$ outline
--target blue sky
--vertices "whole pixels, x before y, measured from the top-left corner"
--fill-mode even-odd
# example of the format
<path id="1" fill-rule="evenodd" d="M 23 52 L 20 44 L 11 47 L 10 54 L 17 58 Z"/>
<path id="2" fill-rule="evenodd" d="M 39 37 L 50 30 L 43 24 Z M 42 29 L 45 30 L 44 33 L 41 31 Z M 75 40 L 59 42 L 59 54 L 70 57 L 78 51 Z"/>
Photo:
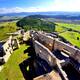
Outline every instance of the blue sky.
<path id="1" fill-rule="evenodd" d="M 55 0 L 0 0 L 0 7 L 28 7 L 35 6 L 33 7 L 42 6 L 46 6 L 44 5 L 48 6 L 48 4 L 53 2 Z"/>
<path id="2" fill-rule="evenodd" d="M 43 11 L 41 12 L 50 11 L 66 11 L 73 12 L 71 11 L 77 12 L 75 11 L 80 12 L 80 0 L 0 0 L 0 13 L 8 13 L 17 12 L 15 13 L 22 12 L 39 12 Z"/>

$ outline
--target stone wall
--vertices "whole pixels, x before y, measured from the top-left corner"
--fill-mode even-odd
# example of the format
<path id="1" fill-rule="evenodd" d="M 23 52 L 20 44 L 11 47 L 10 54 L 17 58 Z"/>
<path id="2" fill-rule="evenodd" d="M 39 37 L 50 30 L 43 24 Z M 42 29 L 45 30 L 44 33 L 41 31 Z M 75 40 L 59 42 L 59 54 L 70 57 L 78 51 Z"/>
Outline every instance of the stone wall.
<path id="1" fill-rule="evenodd" d="M 52 54 L 50 50 L 37 41 L 34 41 L 35 51 L 37 55 L 46 61 L 47 61 L 50 66 L 55 66 L 56 64 L 56 57 Z"/>
<path id="2" fill-rule="evenodd" d="M 70 46 L 70 45 L 65 43 L 58 40 L 55 40 L 54 46 L 54 50 L 58 49 L 59 50 L 64 52 L 64 53 L 69 55 L 70 57 L 74 58 L 74 60 L 78 61 L 80 64 L 80 50 L 76 48 L 73 47 L 75 46 Z"/>
<path id="3" fill-rule="evenodd" d="M 38 34 L 39 36 L 39 42 L 43 44 L 45 46 L 50 50 L 52 51 L 54 42 L 54 39 L 52 37 L 44 35 L 45 34 Z"/>
<path id="4" fill-rule="evenodd" d="M 50 37 L 51 36 L 48 36 L 45 34 L 37 32 L 33 32 L 32 34 L 31 32 L 32 38 L 33 40 L 37 40 L 38 41 L 46 47 L 51 51 L 53 50 L 53 51 L 57 49 L 63 52 L 71 57 L 80 63 L 80 50 L 76 48 L 73 47 L 75 46 L 72 46 L 63 42 L 58 40 L 58 39 Z"/>
<path id="5" fill-rule="evenodd" d="M 12 53 L 13 51 L 12 47 L 11 46 L 11 42 L 12 36 L 10 36 L 8 40 L 4 43 L 3 48 L 5 53 L 7 54 L 8 53 Z"/>
<path id="6" fill-rule="evenodd" d="M 2 47 L 3 47 L 3 51 L 5 54 L 3 57 L 6 63 L 8 59 L 11 54 L 12 52 L 13 54 L 13 50 L 16 48 L 19 48 L 19 43 L 17 39 L 14 39 L 11 35 L 5 43 L 4 43 Z"/>
<path id="7" fill-rule="evenodd" d="M 23 41 L 27 41 L 30 37 L 30 32 L 28 31 L 24 33 L 23 37 Z"/>
<path id="8" fill-rule="evenodd" d="M 5 62 L 7 62 L 8 59 L 13 51 L 12 47 L 11 46 L 11 41 L 12 37 L 11 35 L 5 43 L 4 42 L 3 48 L 5 55 L 3 57 Z"/>
<path id="9" fill-rule="evenodd" d="M 44 35 L 44 33 L 42 34 L 38 32 L 34 32 L 30 34 L 32 35 L 31 36 L 33 40 L 37 40 L 38 41 L 50 50 L 52 51 L 53 47 L 54 39 L 52 37 Z"/>
<path id="10" fill-rule="evenodd" d="M 43 45 L 37 41 L 36 40 L 33 42 L 34 44 L 36 55 L 43 59 L 53 68 L 55 65 L 56 67 L 57 68 L 60 75 L 62 75 L 62 76 L 64 80 L 68 80 L 66 73 L 63 71 L 61 66 L 58 60 L 50 50 Z"/>

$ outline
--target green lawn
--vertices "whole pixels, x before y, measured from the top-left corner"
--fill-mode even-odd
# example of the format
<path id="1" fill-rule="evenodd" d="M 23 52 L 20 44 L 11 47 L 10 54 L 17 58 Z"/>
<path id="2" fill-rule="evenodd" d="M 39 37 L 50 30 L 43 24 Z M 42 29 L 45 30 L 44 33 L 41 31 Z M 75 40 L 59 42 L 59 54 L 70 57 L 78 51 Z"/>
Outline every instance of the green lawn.
<path id="1" fill-rule="evenodd" d="M 24 43 L 23 45 L 21 45 L 19 49 L 15 50 L 13 53 L 10 57 L 7 63 L 5 64 L 3 69 L 0 73 L 0 80 L 24 80 L 23 76 L 20 70 L 19 64 L 24 61 L 24 60 L 28 58 L 28 56 L 26 53 L 25 55 L 23 51 L 29 47 L 30 46 L 26 46 Z"/>
<path id="2" fill-rule="evenodd" d="M 68 31 L 65 32 L 60 34 L 59 35 L 63 37 L 75 46 L 78 46 L 80 49 L 80 34 L 76 32 Z M 79 37 L 79 40 L 77 40 L 77 37 Z"/>

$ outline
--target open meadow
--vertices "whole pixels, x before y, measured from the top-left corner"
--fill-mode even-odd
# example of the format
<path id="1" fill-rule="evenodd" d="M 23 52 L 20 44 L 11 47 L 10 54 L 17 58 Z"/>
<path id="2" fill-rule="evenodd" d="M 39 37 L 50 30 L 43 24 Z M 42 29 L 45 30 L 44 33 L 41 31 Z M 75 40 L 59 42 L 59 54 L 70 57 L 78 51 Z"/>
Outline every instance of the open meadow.
<path id="1" fill-rule="evenodd" d="M 61 23 L 57 23 L 56 30 L 59 34 L 61 36 L 67 40 L 68 41 L 75 46 L 76 46 L 80 48 L 80 25 L 79 24 L 75 24 Z"/>

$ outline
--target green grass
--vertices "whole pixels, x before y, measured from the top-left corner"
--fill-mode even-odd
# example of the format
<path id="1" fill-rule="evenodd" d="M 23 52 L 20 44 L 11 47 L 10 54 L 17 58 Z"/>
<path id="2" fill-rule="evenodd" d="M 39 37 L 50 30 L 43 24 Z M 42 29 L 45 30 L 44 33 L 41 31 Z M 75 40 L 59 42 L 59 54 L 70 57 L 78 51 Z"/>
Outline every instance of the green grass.
<path id="1" fill-rule="evenodd" d="M 22 46 L 21 44 L 21 47 L 13 52 L 13 53 L 6 64 L 5 64 L 3 69 L 0 73 L 0 80 L 23 80 L 23 76 L 20 70 L 19 64 L 24 61 L 24 60 L 28 58 L 28 55 L 23 53 L 23 51 L 29 47 L 30 46 L 26 46 L 24 43 Z"/>
<path id="2" fill-rule="evenodd" d="M 58 24 L 55 29 L 55 31 L 57 31 L 59 33 L 66 31 L 65 28 L 61 27 L 63 26 L 58 26 Z"/>
<path id="3" fill-rule="evenodd" d="M 64 23 L 55 23 L 59 25 L 56 25 L 56 27 L 55 32 L 56 30 L 59 34 L 61 36 L 67 40 L 75 46 L 79 47 L 80 49 L 80 33 L 71 31 L 68 31 L 68 29 L 72 29 L 75 30 L 80 31 L 80 25 L 76 24 L 72 24 Z M 77 40 L 77 37 L 79 37 L 79 40 Z"/>
<path id="4" fill-rule="evenodd" d="M 60 34 L 59 35 L 63 37 L 75 46 L 79 47 L 80 49 L 80 34 L 76 32 L 68 31 L 65 32 Z M 77 40 L 77 37 L 79 37 L 79 40 Z"/>
<path id="5" fill-rule="evenodd" d="M 11 35 L 6 34 L 8 33 L 15 32 L 17 28 L 16 23 L 17 22 L 4 22 L 0 23 L 0 40 L 8 39 L 7 38 Z"/>
<path id="6" fill-rule="evenodd" d="M 70 28 L 74 30 L 80 31 L 80 25 L 78 24 L 74 24 L 62 23 L 55 23 L 58 24 L 57 29 L 56 27 L 56 31 L 60 31 L 64 29 L 63 27 L 68 28 Z"/>

